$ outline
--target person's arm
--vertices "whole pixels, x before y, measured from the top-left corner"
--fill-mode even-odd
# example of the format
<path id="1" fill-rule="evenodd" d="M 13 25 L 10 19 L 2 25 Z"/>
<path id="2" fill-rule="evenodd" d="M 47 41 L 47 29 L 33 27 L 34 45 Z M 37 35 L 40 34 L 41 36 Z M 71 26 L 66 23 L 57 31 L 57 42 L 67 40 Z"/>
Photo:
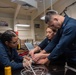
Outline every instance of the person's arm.
<path id="1" fill-rule="evenodd" d="M 33 59 L 34 53 L 35 53 L 41 50 L 46 47 L 47 43 L 46 44 L 47 38 L 45 38 L 41 43 L 29 52 L 29 53 L 32 57 Z"/>
<path id="2" fill-rule="evenodd" d="M 65 52 L 65 48 L 71 43 L 72 43 L 72 40 L 73 42 L 75 38 L 76 40 L 76 26 L 71 26 L 73 25 L 69 26 L 67 24 L 67 26 L 63 32 L 63 33 L 60 39 L 58 44 L 56 46 L 52 51 L 50 55 L 48 57 L 49 60 L 55 59 Z"/>
<path id="3" fill-rule="evenodd" d="M 41 49 L 42 51 L 48 44 L 49 39 L 47 37 L 38 45 Z"/>
<path id="4" fill-rule="evenodd" d="M 33 59 L 34 53 L 35 53 L 39 51 L 40 49 L 39 45 L 38 47 L 37 45 L 34 49 L 30 50 L 29 54 L 30 54 Z"/>
<path id="5" fill-rule="evenodd" d="M 27 61 L 26 59 L 25 63 L 24 61 L 26 58 L 23 57 L 18 55 L 18 53 L 16 49 L 13 49 L 13 52 L 14 62 L 18 63 L 22 63 L 23 67 L 28 67 L 30 65 L 28 63 L 32 64 L 29 62 L 31 61 Z M 27 58 L 29 59 L 29 57 Z"/>
<path id="6" fill-rule="evenodd" d="M 32 59 L 36 62 L 41 59 L 43 59 L 49 56 L 49 53 L 45 54 L 41 53 L 36 53 L 38 54 L 34 54 L 34 57 Z"/>
<path id="7" fill-rule="evenodd" d="M 38 46 L 37 46 L 33 49 L 34 51 L 35 52 L 41 51 L 39 50 L 42 49 Z"/>
<path id="8" fill-rule="evenodd" d="M 0 62 L 5 66 L 10 66 L 14 69 L 24 68 L 23 67 L 23 63 L 16 63 L 13 59 L 11 62 L 8 56 L 6 50 L 5 52 L 5 48 L 0 46 Z"/>
<path id="9" fill-rule="evenodd" d="M 18 62 L 22 62 L 23 61 L 23 57 L 18 55 L 18 53 L 16 49 L 12 49 L 14 50 L 12 51 L 14 56 L 14 61 Z"/>

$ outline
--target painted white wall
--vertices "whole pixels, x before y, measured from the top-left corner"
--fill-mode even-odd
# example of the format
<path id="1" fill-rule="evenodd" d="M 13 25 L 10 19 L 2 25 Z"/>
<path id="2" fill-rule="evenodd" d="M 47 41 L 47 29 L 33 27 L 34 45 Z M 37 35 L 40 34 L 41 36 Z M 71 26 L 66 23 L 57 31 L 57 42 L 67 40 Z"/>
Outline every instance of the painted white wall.
<path id="1" fill-rule="evenodd" d="M 0 26 L 0 32 L 2 33 L 7 30 L 12 29 L 13 29 L 13 19 L 11 18 L 4 17 L 0 17 L 0 21 L 4 21 L 9 24 L 7 25 L 9 26 Z"/>
<path id="2" fill-rule="evenodd" d="M 40 28 L 35 28 L 35 37 L 36 41 L 40 41 L 44 39 L 45 35 L 45 30 L 44 29 L 45 25 L 43 24 L 46 24 L 42 21 L 35 21 L 34 24 L 40 24 Z"/>
<path id="3" fill-rule="evenodd" d="M 29 24 L 30 26 L 30 27 L 17 27 L 18 34 L 20 39 L 33 39 L 31 35 L 32 35 L 31 32 L 31 26 L 32 28 L 31 23 L 31 21 L 29 20 L 19 19 L 15 21 L 17 22 L 15 23 L 24 24 Z"/>

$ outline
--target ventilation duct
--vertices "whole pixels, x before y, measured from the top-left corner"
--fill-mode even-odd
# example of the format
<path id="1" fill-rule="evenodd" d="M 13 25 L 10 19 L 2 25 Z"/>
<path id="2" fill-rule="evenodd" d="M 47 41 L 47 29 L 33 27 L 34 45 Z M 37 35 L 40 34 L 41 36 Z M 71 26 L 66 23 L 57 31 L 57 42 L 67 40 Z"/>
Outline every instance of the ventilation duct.
<path id="1" fill-rule="evenodd" d="M 11 0 L 11 1 L 19 4 L 22 5 L 28 4 L 30 6 L 37 8 L 37 1 L 33 0 Z"/>

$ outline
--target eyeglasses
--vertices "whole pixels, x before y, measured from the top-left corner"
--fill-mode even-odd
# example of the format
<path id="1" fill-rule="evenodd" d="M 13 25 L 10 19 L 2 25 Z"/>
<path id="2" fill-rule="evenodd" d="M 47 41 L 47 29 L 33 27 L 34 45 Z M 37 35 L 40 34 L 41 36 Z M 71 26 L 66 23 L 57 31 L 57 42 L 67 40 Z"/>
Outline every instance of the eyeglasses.
<path id="1" fill-rule="evenodd" d="M 14 42 L 12 41 L 9 43 L 16 44 L 18 43 L 18 41 Z"/>

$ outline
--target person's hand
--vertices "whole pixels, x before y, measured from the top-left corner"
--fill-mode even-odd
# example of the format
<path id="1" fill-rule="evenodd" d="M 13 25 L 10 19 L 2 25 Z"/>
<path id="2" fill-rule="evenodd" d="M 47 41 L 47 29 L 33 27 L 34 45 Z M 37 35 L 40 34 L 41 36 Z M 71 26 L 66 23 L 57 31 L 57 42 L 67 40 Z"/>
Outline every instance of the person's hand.
<path id="1" fill-rule="evenodd" d="M 30 61 L 32 59 L 30 57 L 26 56 L 22 59 Z"/>
<path id="2" fill-rule="evenodd" d="M 36 62 L 40 59 L 44 58 L 42 53 L 38 53 L 33 55 L 35 56 L 31 59 L 34 59 L 32 60 Z"/>
<path id="3" fill-rule="evenodd" d="M 30 54 L 33 59 L 34 55 L 34 50 L 33 48 L 30 52 L 29 50 L 29 56 Z"/>
<path id="4" fill-rule="evenodd" d="M 23 60 L 23 67 L 25 67 L 29 68 L 29 65 L 32 64 L 32 59 L 30 57 L 26 56 L 25 56 Z"/>
<path id="5" fill-rule="evenodd" d="M 39 51 L 40 51 L 40 47 L 38 45 L 37 47 L 33 49 L 29 52 L 29 56 L 30 54 L 33 59 L 35 53 Z"/>
<path id="6" fill-rule="evenodd" d="M 45 59 L 41 59 L 36 62 L 36 64 L 49 64 L 50 62 L 48 58 L 43 58 Z"/>
<path id="7" fill-rule="evenodd" d="M 41 59 L 47 58 L 48 55 L 49 57 L 49 53 L 44 54 L 41 52 L 33 55 L 35 56 L 31 59 L 34 59 L 32 60 L 36 62 Z"/>
<path id="8" fill-rule="evenodd" d="M 29 64 L 30 62 L 29 61 L 25 61 L 24 63 L 23 61 L 23 67 L 29 68 Z"/>

